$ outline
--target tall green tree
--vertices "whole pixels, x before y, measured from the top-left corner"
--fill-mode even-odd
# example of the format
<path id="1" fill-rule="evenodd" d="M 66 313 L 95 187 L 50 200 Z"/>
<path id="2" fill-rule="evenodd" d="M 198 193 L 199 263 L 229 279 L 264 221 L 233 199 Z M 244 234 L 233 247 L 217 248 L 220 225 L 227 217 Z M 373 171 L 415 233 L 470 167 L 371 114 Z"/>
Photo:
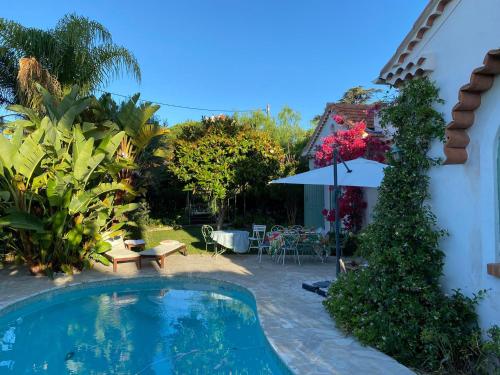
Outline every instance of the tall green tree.
<path id="1" fill-rule="evenodd" d="M 347 90 L 339 101 L 340 103 L 353 104 L 364 104 L 369 103 L 375 94 L 381 92 L 381 89 L 369 88 L 365 88 L 362 86 L 356 86 Z"/>
<path id="2" fill-rule="evenodd" d="M 261 111 L 256 111 L 248 115 L 239 116 L 239 121 L 249 124 L 257 129 L 265 131 L 276 141 L 280 144 L 285 151 L 287 155 L 293 156 L 301 151 L 296 148 L 302 144 L 308 135 L 308 130 L 301 126 L 301 114 L 286 106 L 280 110 L 276 117 L 267 115 Z"/>
<path id="3" fill-rule="evenodd" d="M 242 124 L 232 117 L 221 115 L 215 117 L 205 118 L 199 123 L 190 123 L 185 125 L 180 134 L 172 144 L 172 153 L 169 162 L 169 168 L 185 185 L 188 190 L 206 194 L 215 204 L 218 217 L 217 223 L 218 229 L 222 226 L 227 208 L 226 198 L 233 196 L 249 185 L 265 184 L 275 176 L 279 175 L 283 159 L 283 150 L 267 133 L 248 125 Z"/>
<path id="4" fill-rule="evenodd" d="M 63 88 L 78 85 L 83 94 L 87 94 L 98 88 L 101 88 L 112 80 L 124 73 L 129 74 L 137 80 L 141 80 L 141 72 L 137 61 L 133 54 L 125 48 L 114 43 L 110 32 L 101 24 L 88 18 L 69 13 L 61 19 L 54 28 L 46 30 L 24 26 L 15 22 L 0 18 L 0 103 L 18 103 L 18 76 L 20 72 L 19 60 L 23 58 L 33 58 L 57 80 Z"/>
<path id="5" fill-rule="evenodd" d="M 257 111 L 241 117 L 241 121 L 247 123 L 256 128 L 268 133 L 271 138 L 280 144 L 284 151 L 285 158 L 281 172 L 281 176 L 287 176 L 302 172 L 307 170 L 307 161 L 301 158 L 301 153 L 311 134 L 311 129 L 304 128 L 301 124 L 301 115 L 289 107 L 285 105 L 276 116 L 268 116 L 261 111 Z M 275 185 L 262 191 L 256 192 L 256 195 L 263 197 L 268 196 L 271 200 L 280 202 L 281 207 L 285 209 L 286 215 L 286 221 L 290 224 L 296 224 L 297 216 L 303 197 L 303 186 L 291 186 Z"/>

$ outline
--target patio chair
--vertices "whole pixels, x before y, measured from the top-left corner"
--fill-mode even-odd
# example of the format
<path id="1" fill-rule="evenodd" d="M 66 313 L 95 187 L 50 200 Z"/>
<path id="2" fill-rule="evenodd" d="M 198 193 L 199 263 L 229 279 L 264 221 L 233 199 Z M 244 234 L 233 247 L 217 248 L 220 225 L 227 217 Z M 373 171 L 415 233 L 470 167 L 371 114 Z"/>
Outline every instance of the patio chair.
<path id="1" fill-rule="evenodd" d="M 213 228 L 209 225 L 203 225 L 201 229 L 205 244 L 206 251 L 208 252 L 208 247 L 209 245 L 213 245 L 215 254 L 217 254 L 217 243 L 212 239 L 211 235 L 213 231 Z"/>
<path id="2" fill-rule="evenodd" d="M 288 228 L 288 229 L 292 231 L 294 231 L 300 233 L 304 232 L 304 227 L 300 225 L 293 225 Z"/>
<path id="3" fill-rule="evenodd" d="M 111 250 L 103 254 L 112 261 L 113 265 L 113 272 L 117 272 L 118 263 L 129 262 L 135 262 L 138 269 L 141 269 L 141 263 L 140 254 L 134 251 L 128 249 L 124 241 L 122 236 L 116 236 L 106 240 L 111 246 Z"/>
<path id="4" fill-rule="evenodd" d="M 280 249 L 281 251 L 282 246 L 284 246 L 282 234 L 284 232 L 277 231 L 273 231 L 275 232 L 268 232 L 266 236 L 267 238 L 268 243 L 268 247 L 266 249 L 269 255 L 271 255 L 273 261 L 277 261 L 280 254 Z"/>
<path id="5" fill-rule="evenodd" d="M 266 242 L 266 225 L 253 225 L 253 235 L 249 239 L 250 243 L 249 250 L 253 248 L 257 249 L 258 254 L 259 264 L 261 261 L 263 249 L 269 251 L 270 246 L 269 242 Z"/>
<path id="6" fill-rule="evenodd" d="M 285 228 L 283 226 L 279 225 L 275 225 L 271 228 L 271 232 L 281 232 L 285 231 Z"/>
<path id="7" fill-rule="evenodd" d="M 282 264 L 285 265 L 285 259 L 287 252 L 295 256 L 295 260 L 300 266 L 300 259 L 299 255 L 298 244 L 300 237 L 300 235 L 294 231 L 286 231 L 281 234 L 282 241 L 282 245 L 279 250 L 279 254 L 277 260 L 278 264 L 282 259 Z"/>

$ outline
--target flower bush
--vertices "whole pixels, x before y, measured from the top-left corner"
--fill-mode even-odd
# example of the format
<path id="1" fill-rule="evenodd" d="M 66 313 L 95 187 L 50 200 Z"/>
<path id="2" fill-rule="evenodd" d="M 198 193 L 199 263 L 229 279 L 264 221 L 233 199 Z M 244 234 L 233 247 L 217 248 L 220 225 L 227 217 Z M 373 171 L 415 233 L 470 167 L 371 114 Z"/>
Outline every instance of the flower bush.
<path id="1" fill-rule="evenodd" d="M 315 164 L 319 167 L 323 167 L 332 164 L 334 148 L 338 148 L 339 156 L 345 161 L 349 161 L 361 157 L 381 162 L 385 162 L 385 154 L 389 148 L 388 142 L 383 140 L 378 137 L 366 134 L 366 124 L 363 120 L 352 124 L 351 128 L 344 130 L 339 130 L 333 134 L 324 138 L 322 144 L 317 147 L 315 154 Z M 361 188 L 355 187 L 344 187 L 342 190 L 342 195 L 339 200 L 339 216 L 345 229 L 348 231 L 356 232 L 360 230 L 362 225 L 363 213 L 366 207 Z M 335 222 L 335 211 L 325 209 L 321 212 L 328 222 Z M 339 115 L 334 115 L 333 120 L 340 125 L 345 123 L 344 118 Z"/>

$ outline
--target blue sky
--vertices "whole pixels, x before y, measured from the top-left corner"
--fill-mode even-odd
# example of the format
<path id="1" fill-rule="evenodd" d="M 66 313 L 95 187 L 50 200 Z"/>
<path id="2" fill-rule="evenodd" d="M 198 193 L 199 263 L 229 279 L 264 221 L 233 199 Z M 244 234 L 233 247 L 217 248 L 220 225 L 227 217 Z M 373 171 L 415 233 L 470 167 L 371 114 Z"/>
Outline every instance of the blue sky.
<path id="1" fill-rule="evenodd" d="M 108 91 L 126 94 L 141 92 L 142 98 L 160 102 L 207 108 L 240 109 L 264 108 L 269 102 L 273 115 L 283 106 L 287 105 L 300 112 L 306 127 L 314 115 L 322 113 L 326 102 L 337 101 L 345 90 L 356 85 L 372 86 L 371 82 L 396 49 L 426 4 L 427 0 L 181 0 L 174 1 L 156 0 L 51 0 L 42 2 L 38 0 L 13 1 L 9 0 L 2 3 L 2 17 L 14 20 L 28 26 L 47 28 L 54 26 L 58 19 L 66 13 L 74 12 L 99 21 L 110 30 L 116 43 L 124 45 L 134 53 L 140 63 L 143 77 L 139 85 L 127 76 L 107 86 Z M 171 124 L 213 113 L 170 108 L 163 106 L 159 114 Z"/>

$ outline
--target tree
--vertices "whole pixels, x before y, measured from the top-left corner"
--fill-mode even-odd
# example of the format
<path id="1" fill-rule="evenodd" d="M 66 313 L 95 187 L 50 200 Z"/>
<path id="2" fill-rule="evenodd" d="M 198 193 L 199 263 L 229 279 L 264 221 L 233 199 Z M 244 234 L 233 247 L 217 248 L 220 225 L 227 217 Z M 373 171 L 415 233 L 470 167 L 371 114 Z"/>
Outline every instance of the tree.
<path id="1" fill-rule="evenodd" d="M 339 102 L 349 104 L 366 104 L 372 99 L 373 95 L 381 91 L 380 89 L 370 88 L 367 89 L 362 86 L 356 86 L 347 90 L 343 95 Z"/>
<path id="2" fill-rule="evenodd" d="M 21 58 L 33 58 L 56 79 L 63 88 L 78 85 L 83 94 L 87 94 L 98 88 L 102 87 L 113 79 L 125 72 L 140 81 L 141 74 L 138 62 L 131 52 L 121 46 L 114 44 L 110 33 L 102 24 L 84 17 L 70 14 L 63 17 L 53 29 L 45 30 L 25 27 L 15 22 L 0 18 L 0 103 L 19 103 L 18 92 L 18 76 L 29 75 L 31 71 L 24 73 L 19 63 Z"/>
<path id="3" fill-rule="evenodd" d="M 293 111 L 290 107 L 286 106 L 278 113 L 277 117 L 267 116 L 262 111 L 258 111 L 246 116 L 241 117 L 241 121 L 247 123 L 256 128 L 268 133 L 272 139 L 278 142 L 284 150 L 285 156 L 285 161 L 282 169 L 281 178 L 308 170 L 307 161 L 301 157 L 301 153 L 307 142 L 311 134 L 312 129 L 306 129 L 301 126 L 301 117 L 300 113 Z M 281 207 L 285 208 L 287 222 L 291 225 L 296 223 L 297 215 L 303 199 L 303 186 L 298 185 L 292 186 L 285 186 L 277 184 L 257 194 L 262 197 L 267 195 L 275 201 L 279 202 Z"/>
<path id="4" fill-rule="evenodd" d="M 315 128 L 319 124 L 319 120 L 320 121 L 322 116 L 320 115 L 315 115 L 310 121 L 311 126 Z"/>
<path id="5" fill-rule="evenodd" d="M 308 130 L 304 129 L 300 124 L 301 120 L 301 114 L 286 106 L 281 109 L 276 117 L 269 116 L 260 111 L 254 112 L 250 115 L 239 117 L 239 121 L 249 124 L 257 129 L 267 132 L 272 138 L 280 144 L 285 151 L 288 159 L 292 159 L 299 155 L 302 150 L 297 148 L 302 146 L 308 135 Z"/>
<path id="6" fill-rule="evenodd" d="M 169 168 L 185 185 L 188 190 L 205 194 L 214 202 L 218 216 L 217 227 L 221 229 L 227 208 L 226 199 L 238 193 L 246 186 L 264 184 L 274 177 L 279 175 L 280 168 L 283 161 L 283 152 L 279 144 L 272 140 L 267 133 L 244 124 L 239 123 L 235 118 L 223 115 L 203 118 L 201 122 L 188 124 L 182 129 L 181 134 L 172 142 L 172 152 L 169 162 Z"/>

